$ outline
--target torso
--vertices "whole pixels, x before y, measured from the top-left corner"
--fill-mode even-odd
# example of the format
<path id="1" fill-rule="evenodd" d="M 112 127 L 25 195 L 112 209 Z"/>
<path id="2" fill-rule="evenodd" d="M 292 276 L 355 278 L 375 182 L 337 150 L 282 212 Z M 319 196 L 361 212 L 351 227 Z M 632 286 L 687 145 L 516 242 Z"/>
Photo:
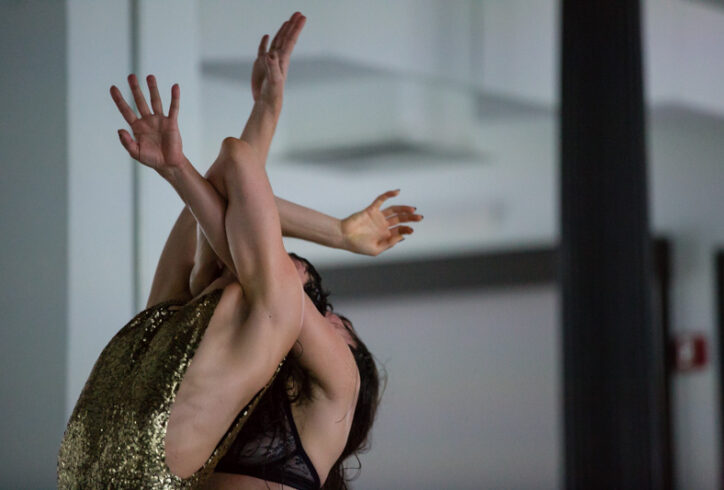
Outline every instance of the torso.
<path id="1" fill-rule="evenodd" d="M 231 275 L 223 275 L 208 286 L 197 298 L 217 289 L 225 289 L 190 365 L 187 369 L 171 410 L 166 435 L 166 458 L 169 468 L 176 474 L 183 477 L 193 472 L 211 453 L 239 413 L 264 383 L 248 369 L 237 368 L 239 357 L 235 347 L 238 343 L 235 339 L 248 314 L 248 310 L 241 288 Z"/>

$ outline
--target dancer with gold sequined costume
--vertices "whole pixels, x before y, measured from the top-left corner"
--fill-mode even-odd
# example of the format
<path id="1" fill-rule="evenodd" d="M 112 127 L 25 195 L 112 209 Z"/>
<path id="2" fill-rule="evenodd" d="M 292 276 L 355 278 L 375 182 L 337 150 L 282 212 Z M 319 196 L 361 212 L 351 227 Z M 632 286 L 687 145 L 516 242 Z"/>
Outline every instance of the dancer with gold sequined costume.
<path id="1" fill-rule="evenodd" d="M 149 76 L 150 110 L 134 75 L 128 78 L 140 117 L 126 104 L 117 88 L 112 86 L 111 95 L 135 135 L 120 130 L 121 142 L 133 158 L 157 171 L 176 189 L 186 206 L 171 232 L 158 265 L 147 307 L 114 337 L 98 359 L 70 419 L 59 455 L 59 487 L 64 488 L 194 488 L 203 484 L 239 434 L 243 424 L 269 386 L 284 357 L 301 341 L 310 352 L 327 352 L 325 359 L 301 360 L 324 384 L 325 401 L 317 412 L 331 417 L 322 437 L 306 437 L 304 443 L 323 482 L 330 467 L 342 452 L 358 403 L 359 372 L 344 333 L 317 310 L 301 286 L 308 280 L 306 270 L 286 254 L 280 232 L 363 253 L 377 253 L 396 244 L 409 229 L 380 227 L 379 218 L 387 225 L 395 213 L 379 210 L 382 202 L 396 193 L 386 193 L 366 209 L 346 219 L 344 228 L 329 217 L 273 197 L 265 169 L 266 157 L 279 115 L 290 55 L 306 19 L 297 13 L 281 27 L 268 52 L 264 37 L 252 78 L 255 103 L 241 138 L 226 138 L 208 180 L 199 175 L 183 154 L 177 123 L 180 95 L 179 87 L 174 85 L 169 113 L 165 117 L 154 76 Z M 208 275 L 209 268 L 208 249 L 220 265 L 217 274 Z M 194 234 L 197 223 L 203 232 L 196 247 Z M 206 483 L 219 485 L 219 473 Z M 417 219 L 397 218 L 399 222 Z"/>

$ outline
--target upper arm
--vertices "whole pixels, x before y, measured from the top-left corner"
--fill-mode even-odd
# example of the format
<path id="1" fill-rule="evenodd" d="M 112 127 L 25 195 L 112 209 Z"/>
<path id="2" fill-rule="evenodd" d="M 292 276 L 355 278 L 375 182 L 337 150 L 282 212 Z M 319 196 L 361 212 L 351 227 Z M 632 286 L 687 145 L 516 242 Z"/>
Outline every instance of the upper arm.
<path id="1" fill-rule="evenodd" d="M 156 269 L 147 303 L 147 307 L 172 299 L 187 301 L 191 298 L 189 287 L 189 278 L 194 262 L 195 245 L 196 239 L 195 235 L 196 221 L 188 208 L 184 207 L 174 225 L 165 244 Z"/>
<path id="2" fill-rule="evenodd" d="M 308 371 L 312 381 L 312 401 L 302 415 L 303 421 L 300 434 L 306 451 L 320 472 L 323 482 L 327 475 L 326 470 L 330 469 L 345 447 L 354 418 L 355 411 L 360 382 L 359 372 L 349 346 L 341 336 L 316 309 L 307 296 L 303 323 L 299 338 L 299 361 L 303 368 Z"/>
<path id="3" fill-rule="evenodd" d="M 347 406 L 352 403 L 356 398 L 359 387 L 359 374 L 354 357 L 347 343 L 317 310 L 309 298 L 305 294 L 305 308 L 302 328 L 298 339 L 301 351 L 299 359 L 300 363 L 310 374 L 318 390 L 327 400 Z"/>

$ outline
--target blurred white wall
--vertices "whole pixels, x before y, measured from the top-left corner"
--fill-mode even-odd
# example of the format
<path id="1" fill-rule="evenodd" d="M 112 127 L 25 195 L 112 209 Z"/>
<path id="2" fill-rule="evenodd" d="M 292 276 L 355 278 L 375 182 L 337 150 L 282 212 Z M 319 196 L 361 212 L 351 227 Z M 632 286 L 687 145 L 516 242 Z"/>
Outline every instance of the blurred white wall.
<path id="1" fill-rule="evenodd" d="M 69 238 L 67 300 L 69 305 L 67 341 L 68 357 L 65 408 L 69 416 L 97 356 L 113 334 L 134 315 L 133 292 L 133 247 L 134 233 L 133 218 L 132 161 L 120 144 L 116 130 L 127 126 L 110 97 L 109 88 L 113 83 L 120 88 L 127 100 L 132 100 L 125 80 L 130 68 L 130 12 L 128 3 L 109 0 L 90 2 L 83 0 L 70 0 L 65 3 L 68 30 L 67 45 L 68 89 L 67 100 L 68 116 L 65 125 L 68 144 L 68 172 L 66 177 L 69 190 L 68 217 Z"/>
<path id="2" fill-rule="evenodd" d="M 360 336 L 387 371 L 388 382 L 372 433 L 371 450 L 361 456 L 361 474 L 354 484 L 354 489 L 449 490 L 481 489 L 552 490 L 562 487 L 561 356 L 558 331 L 558 295 L 554 285 L 418 295 L 367 300 L 338 300 L 334 308 L 351 319 Z"/>
<path id="3" fill-rule="evenodd" d="M 170 88 L 175 83 L 179 83 L 181 91 L 179 115 L 179 128 L 183 137 L 183 150 L 192 162 L 200 162 L 200 147 L 203 135 L 199 94 L 200 90 L 199 27 L 198 14 L 201 6 L 196 0 L 170 1 L 139 1 L 138 77 L 147 95 L 145 76 L 152 73 L 156 76 L 166 112 L 170 104 Z M 140 308 L 145 306 L 156 266 L 170 229 L 183 207 L 183 203 L 172 188 L 154 171 L 146 167 L 138 166 L 138 189 L 139 221 L 138 226 L 140 287 L 137 293 L 136 304 Z"/>
<path id="4" fill-rule="evenodd" d="M 653 101 L 680 101 L 703 111 L 724 114 L 724 97 L 720 81 L 724 72 L 724 59 L 721 54 L 724 43 L 724 8 L 712 2 L 696 0 L 645 0 L 643 4 L 645 64 L 646 70 L 646 88 L 649 99 Z"/>

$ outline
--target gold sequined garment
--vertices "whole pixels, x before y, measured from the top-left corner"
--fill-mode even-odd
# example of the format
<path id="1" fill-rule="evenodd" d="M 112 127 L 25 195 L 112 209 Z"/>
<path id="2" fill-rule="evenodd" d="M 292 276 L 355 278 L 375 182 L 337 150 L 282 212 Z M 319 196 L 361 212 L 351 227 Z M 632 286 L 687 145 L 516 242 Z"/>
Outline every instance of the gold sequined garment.
<path id="1" fill-rule="evenodd" d="M 266 388 L 262 389 L 239 415 L 202 468 L 189 478 L 183 480 L 170 472 L 165 461 L 165 436 L 170 410 L 178 389 L 221 296 L 221 290 L 216 290 L 176 310 L 174 302 L 162 303 L 141 312 L 116 334 L 100 355 L 81 394 L 67 426 L 60 450 L 58 462 L 58 488 L 95 488 L 163 489 L 196 488 L 209 476 L 220 459 L 226 452 Z"/>

